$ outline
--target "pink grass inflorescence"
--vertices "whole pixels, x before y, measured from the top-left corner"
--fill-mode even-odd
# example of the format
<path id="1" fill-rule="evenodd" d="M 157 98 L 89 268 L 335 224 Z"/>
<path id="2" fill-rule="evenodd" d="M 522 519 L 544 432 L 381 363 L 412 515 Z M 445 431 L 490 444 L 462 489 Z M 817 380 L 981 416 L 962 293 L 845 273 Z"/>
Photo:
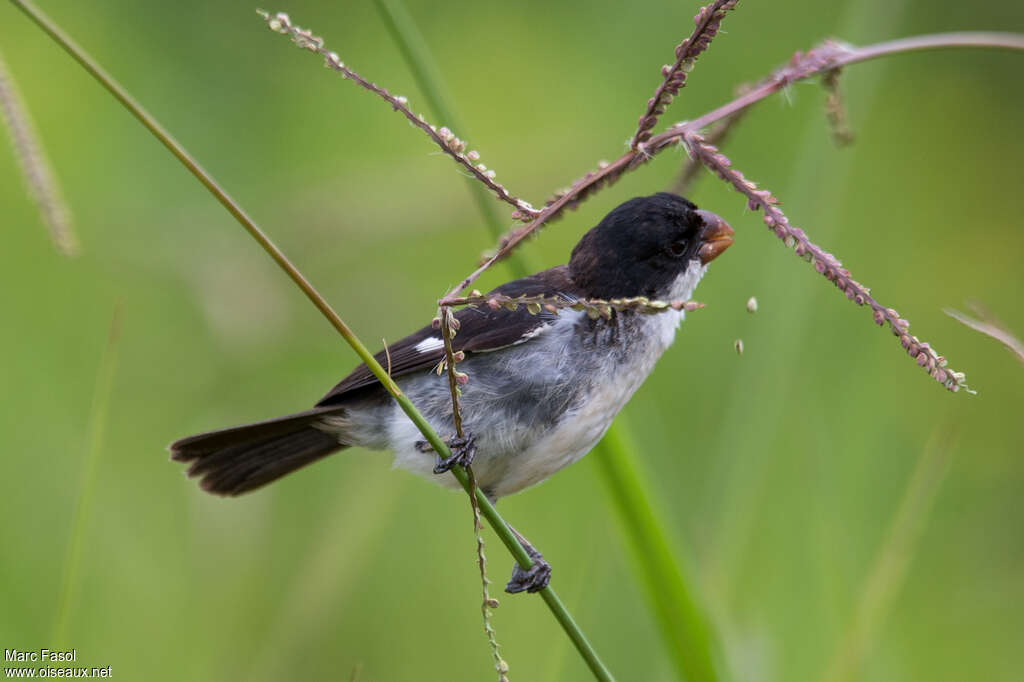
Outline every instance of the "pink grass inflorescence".
<path id="1" fill-rule="evenodd" d="M 422 115 L 413 114 L 405 97 L 393 95 L 386 89 L 365 79 L 339 59 L 339 55 L 324 48 L 324 40 L 310 31 L 293 24 L 287 14 L 280 12 L 275 14 L 261 13 L 269 28 L 274 31 L 289 36 L 298 47 L 320 55 L 326 66 L 388 102 L 394 111 L 402 113 L 414 127 L 419 128 L 445 153 L 482 183 L 501 200 L 515 208 L 515 215 L 527 220 L 541 213 L 528 203 L 510 194 L 506 188 L 494 180 L 496 173 L 481 163 L 476 163 L 480 157 L 479 152 L 472 150 L 467 151 L 467 144 L 446 127 L 439 128 L 426 122 Z"/>
<path id="2" fill-rule="evenodd" d="M 710 170 L 745 196 L 751 210 L 762 210 L 764 223 L 788 248 L 794 248 L 796 255 L 813 264 L 816 271 L 834 284 L 850 300 L 860 306 L 867 305 L 872 309 L 874 322 L 879 325 L 887 324 L 910 356 L 916 359 L 918 365 L 926 368 L 932 377 L 951 391 L 970 390 L 967 386 L 964 374 L 947 368 L 945 358 L 937 354 L 927 343 L 908 333 L 909 323 L 894 310 L 881 305 L 871 295 L 868 288 L 852 278 L 849 272 L 833 254 L 826 252 L 811 241 L 801 229 L 792 225 L 778 206 L 779 202 L 770 191 L 761 189 L 732 166 L 730 160 L 696 133 L 689 133 L 682 139 L 690 154 L 699 159 Z"/>
<path id="3" fill-rule="evenodd" d="M 532 311 L 543 306 L 555 311 L 566 304 L 555 297 L 542 301 L 469 300 L 458 296 L 484 272 L 566 209 L 574 209 L 593 193 L 609 185 L 663 151 L 682 143 L 694 159 L 744 194 L 751 208 L 763 210 L 765 223 L 787 245 L 805 259 L 855 303 L 871 307 L 876 324 L 889 326 L 909 355 L 937 381 L 951 391 L 968 390 L 962 373 L 947 368 L 945 359 L 908 331 L 909 323 L 894 310 L 880 305 L 834 256 L 814 244 L 801 229 L 791 226 L 772 193 L 759 189 L 734 168 L 710 141 L 723 136 L 742 113 L 754 104 L 800 80 L 821 74 L 827 93 L 826 112 L 838 141 L 850 139 L 837 89 L 838 74 L 844 66 L 889 55 L 922 50 L 958 47 L 994 47 L 1024 51 L 1024 36 L 1005 33 L 949 33 L 905 38 L 859 48 L 830 39 L 806 52 L 796 52 L 787 63 L 756 84 L 741 90 L 733 100 L 695 119 L 679 123 L 656 135 L 652 132 L 662 114 L 684 85 L 696 60 L 718 33 L 726 12 L 733 9 L 739 0 L 715 0 L 697 13 L 693 33 L 675 48 L 675 62 L 662 68 L 663 80 L 650 100 L 629 143 L 629 150 L 613 162 L 603 161 L 568 188 L 558 192 L 539 210 L 494 181 L 495 173 L 479 162 L 479 155 L 445 127 L 438 129 L 410 111 L 406 100 L 361 77 L 325 47 L 323 39 L 292 24 L 286 13 L 261 13 L 271 30 L 290 36 L 297 46 L 322 56 L 326 66 L 387 101 L 497 197 L 513 207 L 512 219 L 524 223 L 502 235 L 494 252 L 438 302 L 442 306 L 474 304 L 525 305 Z M 690 302 L 632 302 L 630 309 L 645 312 L 701 305 Z M 602 316 L 618 308 L 611 302 L 575 302 L 569 306 Z M 680 179 L 684 184 L 693 178 L 693 169 L 686 169 Z M 700 132 L 714 124 L 706 139 Z"/>

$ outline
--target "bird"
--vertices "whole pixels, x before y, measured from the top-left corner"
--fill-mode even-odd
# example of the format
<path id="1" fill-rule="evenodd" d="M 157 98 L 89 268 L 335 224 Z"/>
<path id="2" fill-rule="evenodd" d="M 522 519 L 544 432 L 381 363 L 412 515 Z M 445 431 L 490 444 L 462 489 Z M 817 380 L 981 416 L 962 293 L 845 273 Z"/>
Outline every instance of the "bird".
<path id="1" fill-rule="evenodd" d="M 455 465 L 471 465 L 479 488 L 493 502 L 541 482 L 591 451 L 672 342 L 686 311 L 671 309 L 655 314 L 620 309 L 594 319 L 585 310 L 490 306 L 464 306 L 454 314 L 458 331 L 452 342 L 453 351 L 462 353 L 458 370 L 468 376 L 460 397 L 464 436 L 450 436 L 451 457 L 442 460 L 365 364 L 358 366 L 308 410 L 273 419 L 197 434 L 170 444 L 171 460 L 188 463 L 187 476 L 200 478 L 200 488 L 217 495 L 234 496 L 250 492 L 336 452 L 354 446 L 394 452 L 394 464 L 454 489 L 459 485 L 455 477 L 442 475 Z M 570 302 L 635 297 L 662 300 L 689 300 L 710 263 L 732 244 L 734 232 L 722 218 L 673 193 L 661 192 L 624 201 L 584 234 L 571 253 L 568 263 L 502 284 L 486 296 L 555 296 Z M 455 433 L 449 381 L 439 370 L 446 356 L 442 332 L 430 324 L 375 354 L 376 359 L 390 368 L 391 377 L 439 435 Z M 529 569 L 515 568 L 506 592 L 537 592 L 549 583 L 551 567 L 523 536 L 511 529 L 534 561 Z"/>

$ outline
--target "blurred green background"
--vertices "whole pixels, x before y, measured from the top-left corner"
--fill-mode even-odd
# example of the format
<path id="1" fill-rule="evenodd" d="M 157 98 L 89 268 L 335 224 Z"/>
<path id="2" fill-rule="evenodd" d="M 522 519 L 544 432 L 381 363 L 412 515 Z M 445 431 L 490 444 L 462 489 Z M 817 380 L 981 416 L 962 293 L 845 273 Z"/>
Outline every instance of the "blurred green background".
<path id="1" fill-rule="evenodd" d="M 967 375 L 978 395 L 948 394 L 903 354 L 895 340 L 777 242 L 731 189 L 705 176 L 690 197 L 728 219 L 739 235 L 696 292 L 708 308 L 690 316 L 676 342 L 624 412 L 668 526 L 722 640 L 728 672 L 735 680 L 831 680 L 842 652 L 863 652 L 845 672 L 859 680 L 1020 680 L 1024 637 L 1024 367 L 998 344 L 950 320 L 940 309 L 978 298 L 1021 336 L 1024 239 L 1020 216 L 1024 54 L 973 50 L 900 56 L 847 69 L 842 81 L 857 142 L 839 151 L 829 139 L 820 87 L 802 83 L 756 107 L 725 148 L 739 169 L 778 194 L 790 216 Z M 471 517 L 467 499 L 390 468 L 390 457 L 350 450 L 241 500 L 207 497 L 167 459 L 165 444 L 188 433 L 304 409 L 356 363 L 354 353 L 213 199 L 114 101 L 11 6 L 0 4 L 0 43 L 73 209 L 84 255 L 71 261 L 55 253 L 5 142 L 0 158 L 3 239 L 0 428 L 0 642 L 4 648 L 77 647 L 80 665 L 110 665 L 117 680 L 347 679 L 358 668 L 360 680 L 481 680 L 494 676 L 481 625 Z M 456 169 L 398 116 L 265 28 L 248 2 L 51 1 L 41 6 L 132 91 L 257 219 L 370 346 L 395 340 L 433 316 L 433 303 L 492 243 Z M 432 48 L 469 131 L 460 131 L 507 186 L 536 204 L 604 159 L 616 158 L 697 8 L 685 3 L 438 3 L 410 0 L 409 8 Z M 674 675 L 619 533 L 593 457 L 499 506 L 554 564 L 553 585 L 621 680 L 670 680 Z M 727 100 L 734 85 L 754 79 L 828 35 L 861 44 L 917 33 L 966 29 L 1024 30 L 1021 2 L 804 2 L 740 3 L 664 121 L 691 118 Z M 427 107 L 371 2 L 296 0 L 280 6 L 365 76 Z M 589 673 L 538 598 L 503 596 L 493 621 L 513 680 L 586 680 Z M 118 365 L 64 642 L 52 641 L 74 511 L 81 488 L 94 387 L 113 311 L 123 310 Z M 523 251 L 536 268 L 562 263 L 580 234 L 620 201 L 667 187 L 684 157 L 671 150 L 551 226 Z M 488 531 L 489 572 L 499 593 L 512 562 Z M 924 493 L 907 487 L 930 442 L 951 442 L 947 472 L 940 445 L 923 464 Z M 901 504 L 909 508 L 894 542 L 885 544 Z M 491 287 L 509 276 L 498 266 L 481 283 Z M 761 302 L 756 316 L 743 309 L 751 294 Z"/>

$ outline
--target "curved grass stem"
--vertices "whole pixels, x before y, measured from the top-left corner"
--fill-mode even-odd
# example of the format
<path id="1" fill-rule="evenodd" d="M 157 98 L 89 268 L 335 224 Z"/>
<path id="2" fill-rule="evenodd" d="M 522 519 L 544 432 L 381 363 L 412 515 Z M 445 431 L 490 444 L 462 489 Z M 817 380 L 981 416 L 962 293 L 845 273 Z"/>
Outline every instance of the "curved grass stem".
<path id="1" fill-rule="evenodd" d="M 448 447 L 350 328 L 298 269 L 260 228 L 180 144 L 80 47 L 32 4 L 24 0 L 10 0 L 84 68 L 159 140 L 214 196 L 261 246 L 303 292 L 352 348 L 409 417 L 438 454 L 444 457 L 451 456 Z M 610 681 L 614 679 L 552 588 L 548 586 L 539 593 L 597 679 Z M 482 514 L 519 564 L 525 569 L 530 567 L 532 560 L 514 537 L 489 500 L 477 489 L 476 498 Z M 454 467 L 452 473 L 467 492 L 471 489 L 466 472 L 460 467 Z"/>

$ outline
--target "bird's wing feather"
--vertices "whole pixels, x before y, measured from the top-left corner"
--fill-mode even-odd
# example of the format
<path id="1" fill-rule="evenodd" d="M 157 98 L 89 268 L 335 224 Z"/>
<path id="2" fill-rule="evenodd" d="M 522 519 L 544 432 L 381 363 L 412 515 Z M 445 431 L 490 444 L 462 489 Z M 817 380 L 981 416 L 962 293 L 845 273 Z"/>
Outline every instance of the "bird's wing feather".
<path id="1" fill-rule="evenodd" d="M 454 350 L 468 353 L 492 351 L 526 342 L 535 337 L 539 329 L 552 323 L 557 315 L 543 310 L 537 315 L 529 313 L 524 305 L 513 311 L 503 307 L 493 311 L 488 307 L 468 307 L 458 310 L 455 315 L 461 325 L 452 343 Z M 437 367 L 445 355 L 441 331 L 427 326 L 376 353 L 374 357 L 385 369 L 389 368 L 392 378 L 420 371 L 429 371 Z M 571 298 L 578 295 L 564 265 L 504 284 L 491 292 L 510 296 L 559 295 Z M 357 367 L 318 402 L 316 408 L 337 405 L 345 401 L 353 391 L 379 384 L 377 379 L 365 364 Z"/>

